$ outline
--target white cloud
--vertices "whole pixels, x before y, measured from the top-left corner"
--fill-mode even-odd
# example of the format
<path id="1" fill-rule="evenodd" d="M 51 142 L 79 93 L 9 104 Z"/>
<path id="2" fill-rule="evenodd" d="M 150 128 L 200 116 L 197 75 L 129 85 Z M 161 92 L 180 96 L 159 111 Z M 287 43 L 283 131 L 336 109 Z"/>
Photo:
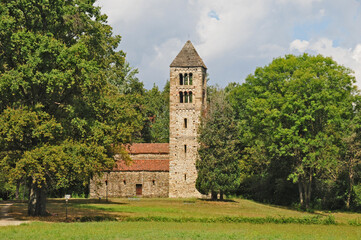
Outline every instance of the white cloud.
<path id="1" fill-rule="evenodd" d="M 352 0 L 345 1 L 335 0 L 232 0 L 225 1 L 213 0 L 187 0 L 179 1 L 157 0 L 100 0 L 97 4 L 103 7 L 102 11 L 109 16 L 109 23 L 114 27 L 114 32 L 122 36 L 120 48 L 127 53 L 127 60 L 140 71 L 139 77 L 148 89 L 155 83 L 162 86 L 169 77 L 169 64 L 181 49 L 182 45 L 190 38 L 208 68 L 212 82 L 224 86 L 230 81 L 240 82 L 257 67 L 266 65 L 274 58 L 293 52 L 312 51 L 326 55 L 332 55 L 335 60 L 350 67 L 359 72 L 361 45 L 360 47 L 361 32 L 357 23 L 361 21 L 361 6 L 360 1 Z"/>
<path id="2" fill-rule="evenodd" d="M 290 50 L 292 51 L 297 50 L 300 52 L 304 52 L 308 47 L 309 46 L 309 42 L 305 40 L 301 40 L 297 39 L 292 42 L 291 42 L 290 46 Z"/>

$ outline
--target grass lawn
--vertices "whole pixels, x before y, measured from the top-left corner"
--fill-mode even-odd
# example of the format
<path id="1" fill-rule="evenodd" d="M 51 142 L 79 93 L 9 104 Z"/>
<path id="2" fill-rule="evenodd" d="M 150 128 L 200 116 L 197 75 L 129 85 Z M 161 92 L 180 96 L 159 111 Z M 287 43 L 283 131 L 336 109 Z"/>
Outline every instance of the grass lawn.
<path id="1" fill-rule="evenodd" d="M 74 223 L 45 223 L 35 222 L 30 224 L 13 227 L 0 227 L 0 239 L 25 239 L 62 239 L 66 240 L 77 239 L 172 239 L 272 239 L 361 239 L 361 228 L 352 226 L 337 226 L 285 224 L 235 224 L 231 223 L 227 224 L 215 223 L 171 223 L 149 222 L 108 222 Z"/>
<path id="2" fill-rule="evenodd" d="M 110 199 L 109 204 L 103 201 L 83 199 L 71 199 L 68 208 L 68 217 L 72 219 L 84 216 L 110 216 L 122 219 L 141 218 L 162 219 L 158 221 L 146 221 L 142 220 L 133 222 L 128 220 L 119 222 L 80 222 L 64 223 L 65 215 L 65 200 L 52 199 L 48 200 L 48 209 L 52 216 L 40 218 L 30 218 L 26 216 L 26 203 L 15 203 L 12 207 L 10 215 L 17 218 L 37 221 L 26 225 L 16 226 L 0 227 L 0 239 L 361 239 L 361 226 L 349 226 L 349 221 L 356 221 L 361 222 L 361 214 L 357 213 L 337 212 L 332 213 L 326 212 L 318 212 L 312 213 L 297 211 L 287 208 L 262 204 L 247 200 L 237 199 L 224 202 L 216 202 L 194 199 L 172 199 L 123 198 L 119 199 Z M 338 225 L 288 224 L 282 224 L 266 223 L 262 224 L 218 222 L 181 222 L 163 221 L 162 218 L 182 220 L 182 218 L 199 219 L 209 219 L 226 217 L 235 218 L 297 218 L 295 219 L 318 217 L 323 219 L 330 215 L 334 216 Z"/>

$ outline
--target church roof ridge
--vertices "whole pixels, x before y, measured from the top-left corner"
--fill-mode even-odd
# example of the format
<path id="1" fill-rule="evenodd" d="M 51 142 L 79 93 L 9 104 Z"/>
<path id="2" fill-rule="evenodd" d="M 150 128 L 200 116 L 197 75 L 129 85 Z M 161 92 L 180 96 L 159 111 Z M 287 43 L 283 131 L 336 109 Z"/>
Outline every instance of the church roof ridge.
<path id="1" fill-rule="evenodd" d="M 176 57 L 170 65 L 170 67 L 202 67 L 206 69 L 208 69 L 207 68 L 202 59 L 197 52 L 190 40 L 188 40 L 183 47 Z"/>

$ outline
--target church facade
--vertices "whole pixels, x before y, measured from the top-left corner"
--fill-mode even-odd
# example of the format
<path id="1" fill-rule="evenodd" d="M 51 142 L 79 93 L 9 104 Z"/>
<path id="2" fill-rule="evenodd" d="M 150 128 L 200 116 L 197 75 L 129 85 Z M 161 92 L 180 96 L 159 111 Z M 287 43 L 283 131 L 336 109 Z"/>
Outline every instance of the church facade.
<path id="1" fill-rule="evenodd" d="M 178 198 L 199 197 L 202 195 L 195 189 L 195 182 L 197 177 L 197 173 L 195 165 L 197 157 L 198 142 L 197 139 L 197 130 L 200 123 L 200 117 L 206 106 L 206 72 L 207 68 L 190 41 L 188 40 L 179 53 L 170 65 L 170 139 L 169 143 L 136 143 L 127 148 L 129 154 L 133 161 L 128 167 L 116 154 L 115 158 L 117 161 L 115 166 L 112 170 L 105 173 L 102 179 L 93 179 L 90 184 L 90 198 L 107 197 L 130 197 L 134 196 L 153 197 L 165 197 Z"/>

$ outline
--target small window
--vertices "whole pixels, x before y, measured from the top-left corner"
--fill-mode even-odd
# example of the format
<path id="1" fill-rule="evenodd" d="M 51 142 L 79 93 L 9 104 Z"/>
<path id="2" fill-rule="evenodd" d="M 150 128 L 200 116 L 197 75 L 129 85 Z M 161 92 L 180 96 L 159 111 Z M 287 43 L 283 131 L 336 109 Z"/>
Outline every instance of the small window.
<path id="1" fill-rule="evenodd" d="M 192 85 L 192 80 L 193 82 L 192 77 L 193 79 L 193 74 L 191 73 L 189 73 L 189 85 Z"/>
<path id="2" fill-rule="evenodd" d="M 187 178 L 186 174 L 184 174 L 184 175 L 184 179 L 186 182 Z"/>
<path id="3" fill-rule="evenodd" d="M 184 118 L 184 128 L 187 128 L 187 118 Z"/>
<path id="4" fill-rule="evenodd" d="M 192 103 L 192 92 L 189 92 L 189 103 Z"/>
<path id="5" fill-rule="evenodd" d="M 179 92 L 179 97 L 180 103 L 183 103 L 183 92 Z"/>
<path id="6" fill-rule="evenodd" d="M 179 77 L 179 84 L 182 85 L 183 85 L 183 76 L 180 72 Z"/>
<path id="7" fill-rule="evenodd" d="M 184 85 L 188 85 L 188 75 L 186 72 L 184 75 Z"/>
<path id="8" fill-rule="evenodd" d="M 185 103 L 188 103 L 189 101 L 188 92 L 184 92 L 185 98 Z"/>
<path id="9" fill-rule="evenodd" d="M 184 145 L 184 151 L 186 154 L 187 150 L 187 145 Z"/>
<path id="10" fill-rule="evenodd" d="M 153 185 L 155 185 L 155 180 L 152 180 Z"/>
<path id="11" fill-rule="evenodd" d="M 126 180 L 123 180 L 123 184 L 126 185 Z"/>
<path id="12" fill-rule="evenodd" d="M 204 105 L 205 95 L 205 90 L 203 90 L 202 95 L 202 102 Z"/>

